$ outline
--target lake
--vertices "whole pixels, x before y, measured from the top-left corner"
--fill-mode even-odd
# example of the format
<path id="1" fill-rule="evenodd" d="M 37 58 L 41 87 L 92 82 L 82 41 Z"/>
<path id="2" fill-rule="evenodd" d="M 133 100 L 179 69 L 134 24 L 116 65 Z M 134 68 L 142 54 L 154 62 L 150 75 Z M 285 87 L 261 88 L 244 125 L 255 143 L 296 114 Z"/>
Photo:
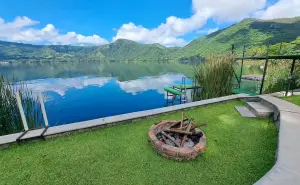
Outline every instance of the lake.
<path id="1" fill-rule="evenodd" d="M 166 97 L 163 88 L 172 86 L 176 84 L 181 84 L 182 77 L 187 77 L 186 83 L 189 84 L 193 82 L 188 77 L 192 77 L 191 66 L 186 64 L 172 63 L 151 63 L 147 62 L 139 63 L 131 63 L 117 62 L 113 63 L 105 62 L 101 63 L 97 62 L 76 62 L 54 63 L 26 63 L 4 64 L 0 65 L 0 73 L 10 79 L 16 82 L 23 82 L 27 84 L 27 87 L 35 92 L 42 91 L 45 97 L 45 104 L 50 126 L 72 123 L 115 115 L 157 108 L 166 106 Z"/>

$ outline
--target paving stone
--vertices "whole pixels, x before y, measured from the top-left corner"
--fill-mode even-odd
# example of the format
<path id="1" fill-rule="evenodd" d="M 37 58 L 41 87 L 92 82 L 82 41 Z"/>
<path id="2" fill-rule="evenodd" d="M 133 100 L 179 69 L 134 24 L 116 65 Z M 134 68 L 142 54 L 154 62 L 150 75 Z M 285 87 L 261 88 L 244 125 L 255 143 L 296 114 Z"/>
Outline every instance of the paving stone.
<path id="1" fill-rule="evenodd" d="M 18 137 L 23 133 L 21 132 L 22 133 L 17 133 L 8 135 L 0 136 L 0 145 L 3 145 L 15 142 Z"/>
<path id="2" fill-rule="evenodd" d="M 300 113 L 300 107 L 296 105 L 291 103 L 269 95 L 260 95 L 259 97 L 268 102 L 269 102 L 278 108 L 279 111 L 284 111 L 291 112 Z"/>
<path id="3" fill-rule="evenodd" d="M 255 118 L 256 117 L 247 107 L 237 106 L 234 108 L 239 112 L 241 116 L 251 118 Z"/>
<path id="4" fill-rule="evenodd" d="M 247 106 L 248 108 L 252 113 L 258 117 L 267 117 L 271 116 L 274 112 L 274 111 L 267 107 L 262 104 L 263 103 L 257 102 L 247 102 Z"/>
<path id="5" fill-rule="evenodd" d="M 31 138 L 35 138 L 40 136 L 44 130 L 44 128 L 41 129 L 31 130 L 29 130 L 23 137 L 22 135 L 21 140 L 30 139 Z"/>
<path id="6" fill-rule="evenodd" d="M 63 125 L 50 127 L 48 129 L 44 135 L 46 136 L 58 134 L 66 132 L 68 132 L 83 129 L 85 129 L 93 127 L 101 126 L 105 124 L 104 120 L 105 119 L 101 118 L 99 119 L 98 119 L 87 121 L 75 123 Z"/>

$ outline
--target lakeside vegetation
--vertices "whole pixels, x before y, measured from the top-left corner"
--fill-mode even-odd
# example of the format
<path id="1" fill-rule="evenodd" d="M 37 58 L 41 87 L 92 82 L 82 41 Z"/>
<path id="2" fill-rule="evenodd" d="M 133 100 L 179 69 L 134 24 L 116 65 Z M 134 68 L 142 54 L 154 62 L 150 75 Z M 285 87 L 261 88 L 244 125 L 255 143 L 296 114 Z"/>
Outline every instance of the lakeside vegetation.
<path id="1" fill-rule="evenodd" d="M 241 117 L 234 107 L 244 105 L 239 100 L 185 111 L 187 115 L 194 118 L 197 122 L 206 120 L 209 126 L 203 128 L 207 138 L 207 149 L 196 160 L 184 163 L 165 159 L 156 153 L 148 142 L 147 133 L 151 125 L 161 120 L 168 119 L 181 120 L 181 112 L 146 119 L 130 124 L 119 125 L 94 131 L 78 133 L 43 141 L 38 141 L 16 146 L 0 152 L 0 182 L 4 184 L 128 184 L 197 184 L 226 184 L 230 185 L 253 184 L 265 174 L 274 164 L 277 145 L 277 132 L 274 124 L 265 119 L 252 119 Z M 188 172 L 181 176 L 177 175 L 183 172 Z"/>
<path id="2" fill-rule="evenodd" d="M 26 89 L 26 86 L 22 84 L 17 85 L 17 86 L 10 84 L 10 82 L 6 80 L 0 75 L 0 136 L 3 135 L 19 132 L 24 130 L 16 99 L 15 92 L 19 91 L 24 111 L 27 121 L 29 128 L 37 128 L 41 127 L 42 122 L 41 121 L 41 112 L 39 107 L 39 103 L 37 99 L 38 98 L 34 98 L 33 94 L 30 90 Z"/>
<path id="3" fill-rule="evenodd" d="M 207 58 L 206 62 L 201 64 L 193 69 L 193 70 L 197 85 L 198 85 L 203 88 L 202 89 L 201 95 L 200 99 L 206 99 L 224 96 L 232 94 L 234 76 L 232 64 L 233 59 L 233 55 L 229 54 L 225 54 L 223 55 L 212 55 Z"/>

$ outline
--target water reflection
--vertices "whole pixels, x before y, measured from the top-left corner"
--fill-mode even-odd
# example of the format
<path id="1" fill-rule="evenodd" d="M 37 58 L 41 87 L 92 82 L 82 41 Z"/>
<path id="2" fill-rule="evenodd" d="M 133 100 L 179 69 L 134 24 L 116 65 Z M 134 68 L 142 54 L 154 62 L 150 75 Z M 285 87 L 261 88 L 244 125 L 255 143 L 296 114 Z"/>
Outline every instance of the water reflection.
<path id="1" fill-rule="evenodd" d="M 134 80 L 122 82 L 116 78 L 104 77 L 87 77 L 89 76 L 70 78 L 55 78 L 26 81 L 28 87 L 34 91 L 40 90 L 47 96 L 46 103 L 45 103 L 49 119 L 50 125 L 57 125 L 94 119 L 109 116 L 133 112 L 163 107 L 165 104 L 165 94 L 163 88 L 168 87 L 181 82 L 183 74 L 167 74 L 153 77 L 145 77 Z M 187 79 L 187 83 L 191 83 L 191 81 Z"/>
<path id="2" fill-rule="evenodd" d="M 35 91 L 48 92 L 54 92 L 60 95 L 60 96 L 64 96 L 68 90 L 73 88 L 76 89 L 82 89 L 88 86 L 95 86 L 100 87 L 108 82 L 113 78 L 101 77 L 91 77 L 83 76 L 85 77 L 65 78 L 57 78 L 41 79 L 28 81 L 24 81 L 24 82 L 28 88 L 33 90 L 35 93 Z"/>
<path id="3" fill-rule="evenodd" d="M 44 63 L 24 64 L 20 63 L 0 65 L 0 73 L 15 81 L 21 81 L 27 84 L 27 87 L 36 92 L 40 89 L 47 97 L 45 105 L 47 110 L 50 125 L 56 125 L 65 124 L 93 119 L 109 116 L 139 111 L 157 108 L 164 107 L 166 101 L 163 87 L 169 87 L 176 84 L 180 84 L 183 76 L 190 76 L 190 72 L 191 66 L 174 63 L 161 64 L 144 62 L 135 64 L 131 63 L 110 63 L 88 62 L 69 62 L 65 63 Z M 192 82 L 187 79 L 187 84 Z"/>
<path id="4" fill-rule="evenodd" d="M 0 64 L 0 73 L 8 78 L 12 79 L 15 81 L 22 81 L 39 79 L 50 78 L 71 78 L 85 76 L 115 77 L 120 81 L 126 81 L 133 80 L 147 76 L 156 76 L 165 74 L 170 73 L 179 73 L 187 75 L 185 76 L 190 76 L 191 69 L 190 65 L 174 63 L 156 63 L 152 62 L 130 63 L 122 63 L 80 62 L 67 62 L 53 63 L 48 63 L 18 63 L 6 65 Z"/>

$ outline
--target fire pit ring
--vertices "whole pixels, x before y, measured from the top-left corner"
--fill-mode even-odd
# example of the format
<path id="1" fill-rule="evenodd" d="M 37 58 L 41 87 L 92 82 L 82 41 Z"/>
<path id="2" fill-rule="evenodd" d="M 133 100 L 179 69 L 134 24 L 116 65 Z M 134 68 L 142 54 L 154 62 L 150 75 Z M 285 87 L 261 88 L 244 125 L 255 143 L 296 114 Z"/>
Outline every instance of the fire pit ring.
<path id="1" fill-rule="evenodd" d="M 203 135 L 200 137 L 199 142 L 195 143 L 196 144 L 192 147 L 185 147 L 187 146 L 182 147 L 172 146 L 162 141 L 157 138 L 157 134 L 161 132 L 164 127 L 168 127 L 174 123 L 178 122 L 178 120 L 166 120 L 162 121 L 157 124 L 152 125 L 149 130 L 148 135 L 149 140 L 156 151 L 163 156 L 169 159 L 181 161 L 194 160 L 199 154 L 205 150 L 206 146 L 206 139 L 205 135 L 200 129 L 196 128 L 197 132 L 202 132 Z"/>

